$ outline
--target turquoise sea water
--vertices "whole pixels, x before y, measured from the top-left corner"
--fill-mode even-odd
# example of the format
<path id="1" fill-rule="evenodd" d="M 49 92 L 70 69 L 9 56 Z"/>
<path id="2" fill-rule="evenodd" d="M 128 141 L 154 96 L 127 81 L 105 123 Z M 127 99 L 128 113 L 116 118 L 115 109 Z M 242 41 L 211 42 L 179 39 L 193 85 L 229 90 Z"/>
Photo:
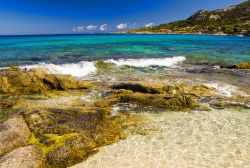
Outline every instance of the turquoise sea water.
<path id="1" fill-rule="evenodd" d="M 111 58 L 149 58 L 164 57 L 183 56 L 187 57 L 187 61 L 194 63 L 216 63 L 225 64 L 245 62 L 250 61 L 250 38 L 221 36 L 197 35 L 53 35 L 47 36 L 0 36 L 0 66 L 6 66 L 16 64 L 31 64 L 41 62 L 63 63 L 70 62 L 77 62 L 85 60 L 93 60 Z"/>

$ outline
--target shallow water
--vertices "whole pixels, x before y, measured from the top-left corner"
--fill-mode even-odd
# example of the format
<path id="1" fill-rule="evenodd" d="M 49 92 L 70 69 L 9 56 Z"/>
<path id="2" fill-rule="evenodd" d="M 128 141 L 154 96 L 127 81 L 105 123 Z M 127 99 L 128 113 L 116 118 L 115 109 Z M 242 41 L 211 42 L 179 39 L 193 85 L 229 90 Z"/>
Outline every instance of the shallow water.
<path id="1" fill-rule="evenodd" d="M 174 112 L 164 112 L 157 114 L 148 114 L 148 116 L 151 120 L 145 128 L 149 133 L 145 135 L 134 135 L 129 137 L 125 140 L 122 140 L 117 143 L 102 148 L 99 153 L 90 158 L 86 161 L 73 167 L 75 168 L 91 167 L 94 168 L 107 168 L 111 167 L 122 168 L 164 168 L 168 167 L 181 168 L 187 167 L 198 168 L 204 167 L 209 168 L 228 168 L 230 167 L 249 168 L 250 164 L 250 112 L 245 110 L 240 111 L 230 110 L 214 110 L 212 111 Z"/>

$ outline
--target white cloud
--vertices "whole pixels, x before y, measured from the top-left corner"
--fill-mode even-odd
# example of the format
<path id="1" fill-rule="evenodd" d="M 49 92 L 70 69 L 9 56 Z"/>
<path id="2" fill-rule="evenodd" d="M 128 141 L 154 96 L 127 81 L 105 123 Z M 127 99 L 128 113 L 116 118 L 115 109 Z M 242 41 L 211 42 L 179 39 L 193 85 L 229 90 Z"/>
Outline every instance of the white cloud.
<path id="1" fill-rule="evenodd" d="M 145 25 L 146 28 L 151 27 L 155 24 L 153 23 L 149 23 Z"/>
<path id="2" fill-rule="evenodd" d="M 84 30 L 84 26 L 79 26 L 75 28 L 73 28 L 74 33 L 75 32 L 79 32 Z"/>
<path id="3" fill-rule="evenodd" d="M 117 24 L 116 28 L 122 30 L 122 29 L 126 29 L 128 27 L 127 23 L 124 24 L 122 23 L 118 25 Z"/>
<path id="4" fill-rule="evenodd" d="M 90 31 L 92 30 L 95 30 L 97 27 L 98 26 L 90 25 L 85 28 Z"/>
<path id="5" fill-rule="evenodd" d="M 98 28 L 102 31 L 108 30 L 107 29 L 107 24 L 104 24 L 102 25 Z"/>

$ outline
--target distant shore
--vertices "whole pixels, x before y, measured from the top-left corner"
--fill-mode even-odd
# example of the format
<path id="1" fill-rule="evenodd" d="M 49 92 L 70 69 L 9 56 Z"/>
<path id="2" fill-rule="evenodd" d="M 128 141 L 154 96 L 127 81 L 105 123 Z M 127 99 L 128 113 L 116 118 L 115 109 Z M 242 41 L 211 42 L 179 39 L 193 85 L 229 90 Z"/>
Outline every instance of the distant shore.
<path id="1" fill-rule="evenodd" d="M 212 34 L 204 33 L 172 33 L 160 32 L 156 33 L 150 32 L 132 32 L 134 33 L 126 32 L 112 32 L 109 34 L 142 34 L 146 35 L 147 34 L 156 35 L 160 34 L 158 35 L 207 35 L 222 36 L 230 36 L 245 37 L 250 37 L 250 36 L 240 35 L 236 35 L 221 33 Z"/>

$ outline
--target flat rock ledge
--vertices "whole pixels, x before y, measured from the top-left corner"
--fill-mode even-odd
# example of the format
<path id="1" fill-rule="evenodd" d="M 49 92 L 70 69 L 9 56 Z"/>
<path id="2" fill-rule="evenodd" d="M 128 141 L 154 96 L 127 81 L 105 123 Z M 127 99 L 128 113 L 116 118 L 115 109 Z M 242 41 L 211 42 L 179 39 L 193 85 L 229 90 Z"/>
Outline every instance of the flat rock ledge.
<path id="1" fill-rule="evenodd" d="M 29 145 L 31 146 L 21 147 L 16 149 L 0 158 L 0 168 L 42 168 L 44 167 L 44 163 L 43 154 L 41 148 L 35 145 Z"/>

